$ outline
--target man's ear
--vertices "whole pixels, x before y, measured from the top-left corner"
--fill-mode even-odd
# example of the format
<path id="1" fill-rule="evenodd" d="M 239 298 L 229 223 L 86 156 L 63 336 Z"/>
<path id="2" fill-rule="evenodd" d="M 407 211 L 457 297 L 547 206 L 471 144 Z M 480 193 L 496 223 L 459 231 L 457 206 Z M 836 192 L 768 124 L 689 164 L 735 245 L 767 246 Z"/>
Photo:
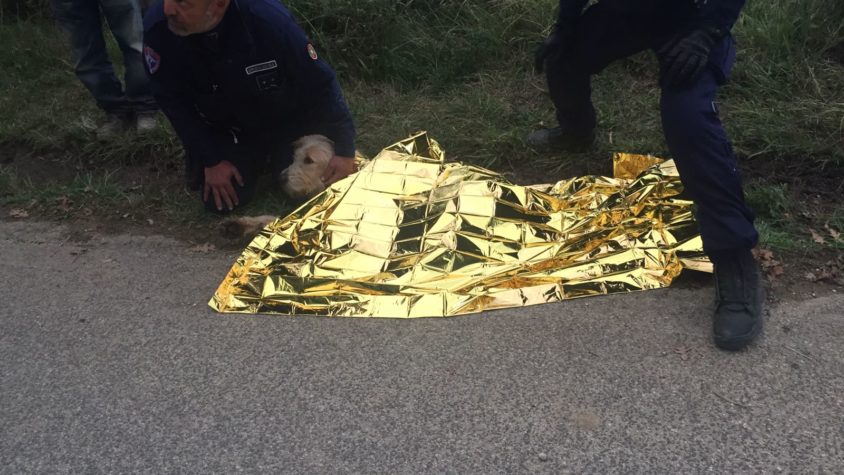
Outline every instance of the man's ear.
<path id="1" fill-rule="evenodd" d="M 223 16 L 228 7 L 232 0 L 211 0 L 209 7 L 207 11 L 208 15 L 215 18 Z"/>

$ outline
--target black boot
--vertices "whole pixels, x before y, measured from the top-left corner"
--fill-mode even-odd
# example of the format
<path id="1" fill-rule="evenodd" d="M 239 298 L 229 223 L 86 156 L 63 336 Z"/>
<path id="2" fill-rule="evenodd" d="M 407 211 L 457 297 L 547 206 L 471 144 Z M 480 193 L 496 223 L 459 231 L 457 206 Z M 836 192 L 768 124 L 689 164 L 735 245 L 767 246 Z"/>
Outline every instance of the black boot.
<path id="1" fill-rule="evenodd" d="M 595 140 L 595 136 L 594 129 L 580 130 L 576 130 L 568 128 L 564 129 L 559 127 L 536 130 L 528 136 L 527 142 L 530 147 L 538 151 L 557 151 L 580 152 L 586 151 L 591 147 Z"/>
<path id="2" fill-rule="evenodd" d="M 714 253 L 710 256 L 715 266 L 716 288 L 716 306 L 714 318 L 714 341 L 719 348 L 730 351 L 738 351 L 747 346 L 762 330 L 762 310 L 764 290 L 761 281 L 759 268 L 750 250 L 738 250 L 734 251 Z"/>

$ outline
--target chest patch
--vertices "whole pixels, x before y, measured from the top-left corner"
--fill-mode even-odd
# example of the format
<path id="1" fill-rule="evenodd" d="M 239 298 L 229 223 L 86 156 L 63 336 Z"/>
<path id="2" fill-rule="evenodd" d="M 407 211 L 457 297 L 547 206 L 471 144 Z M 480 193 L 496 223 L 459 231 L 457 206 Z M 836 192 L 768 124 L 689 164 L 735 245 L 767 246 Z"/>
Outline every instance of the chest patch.
<path id="1" fill-rule="evenodd" d="M 264 91 L 274 90 L 279 89 L 281 84 L 281 80 L 279 75 L 277 71 L 267 72 L 269 73 L 260 74 L 255 77 L 259 90 Z"/>
<path id="2" fill-rule="evenodd" d="M 252 65 L 245 68 L 246 75 L 252 75 L 261 72 L 278 68 L 277 62 L 274 60 L 269 61 Z"/>

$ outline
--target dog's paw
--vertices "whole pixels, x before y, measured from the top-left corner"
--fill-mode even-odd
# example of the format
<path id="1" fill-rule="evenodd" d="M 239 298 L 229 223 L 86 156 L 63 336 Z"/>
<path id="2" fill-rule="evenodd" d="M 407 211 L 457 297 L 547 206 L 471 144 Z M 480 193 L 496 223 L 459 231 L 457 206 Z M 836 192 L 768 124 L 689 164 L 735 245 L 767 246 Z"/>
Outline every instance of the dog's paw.
<path id="1" fill-rule="evenodd" d="M 244 237 L 247 231 L 245 224 L 241 220 L 241 218 L 228 218 L 221 222 L 219 229 L 221 235 L 228 239 L 240 239 Z"/>
<path id="2" fill-rule="evenodd" d="M 276 219 L 274 216 L 265 215 L 254 217 L 238 217 L 225 219 L 220 226 L 220 231 L 223 236 L 229 239 L 240 239 L 246 237 L 251 237 L 258 233 L 265 226 Z"/>

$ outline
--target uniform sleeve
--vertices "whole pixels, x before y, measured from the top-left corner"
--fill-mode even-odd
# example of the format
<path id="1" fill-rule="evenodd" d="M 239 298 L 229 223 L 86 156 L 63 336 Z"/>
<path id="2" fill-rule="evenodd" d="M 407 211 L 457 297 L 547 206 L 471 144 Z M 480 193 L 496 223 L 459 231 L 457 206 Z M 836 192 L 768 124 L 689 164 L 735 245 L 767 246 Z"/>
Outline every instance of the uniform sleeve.
<path id="1" fill-rule="evenodd" d="M 187 152 L 201 161 L 205 167 L 212 167 L 224 159 L 222 151 L 234 139 L 230 136 L 221 134 L 210 128 L 200 117 L 191 100 L 192 96 L 187 89 L 188 84 L 178 65 L 167 62 L 176 62 L 174 57 L 167 58 L 166 52 L 160 53 L 145 43 L 144 51 L 145 59 L 145 68 L 150 79 L 154 96 L 161 109 L 168 118 Z"/>
<path id="2" fill-rule="evenodd" d="M 558 23 L 571 23 L 577 20 L 581 16 L 584 7 L 589 0 L 560 0 L 559 5 Z"/>
<path id="3" fill-rule="evenodd" d="M 354 157 L 355 151 L 355 126 L 350 112 L 333 70 L 325 61 L 320 58 L 302 30 L 295 22 L 289 13 L 279 9 L 261 17 L 258 25 L 266 31 L 262 32 L 263 38 L 272 42 L 272 47 L 285 65 L 285 72 L 287 79 L 293 86 L 300 103 L 299 110 L 308 115 L 307 120 L 316 127 L 318 132 L 330 138 L 335 143 L 335 154 L 342 156 Z"/>
<path id="4" fill-rule="evenodd" d="M 716 28 L 726 33 L 731 30 L 737 20 L 746 0 L 709 0 L 702 6 L 701 17 L 701 23 L 703 27 Z"/>

